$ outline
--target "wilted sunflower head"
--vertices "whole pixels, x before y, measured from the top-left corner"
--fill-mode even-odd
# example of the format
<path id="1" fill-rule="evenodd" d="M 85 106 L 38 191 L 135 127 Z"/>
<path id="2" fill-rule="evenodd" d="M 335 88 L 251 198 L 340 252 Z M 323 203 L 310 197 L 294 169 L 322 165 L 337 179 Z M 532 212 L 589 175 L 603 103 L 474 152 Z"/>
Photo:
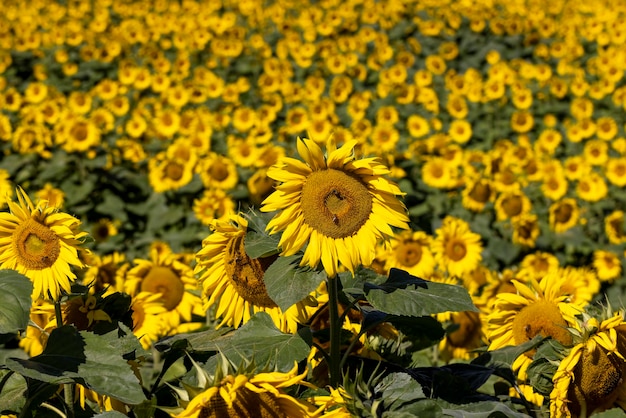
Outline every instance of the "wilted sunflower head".
<path id="1" fill-rule="evenodd" d="M 283 231 L 279 244 L 283 255 L 292 255 L 306 246 L 301 264 L 315 268 L 321 263 L 329 276 L 335 276 L 341 265 L 352 272 L 360 264 L 368 266 L 374 261 L 377 241 L 390 239 L 393 235 L 392 227 L 408 229 L 408 218 L 405 207 L 397 198 L 402 195 L 399 187 L 384 177 L 391 171 L 375 158 L 356 159 L 353 151 L 358 142 L 352 139 L 337 149 L 333 142 L 329 141 L 326 156 L 314 141 L 298 138 L 297 149 L 304 162 L 293 158 L 284 157 L 267 171 L 267 175 L 280 183 L 275 190 L 263 203 L 261 210 L 268 212 L 279 211 L 266 227 L 272 234 Z"/>
<path id="2" fill-rule="evenodd" d="M 285 389 L 297 385 L 305 379 L 307 371 L 297 374 L 297 363 L 293 369 L 285 373 L 276 371 L 270 372 L 258 372 L 234 369 L 227 359 L 223 358 L 215 373 L 210 374 L 202 368 L 192 359 L 196 373 L 198 386 L 185 385 L 185 389 L 175 388 L 180 404 L 176 418 L 232 417 L 249 418 L 285 418 L 312 417 L 315 410 L 312 405 L 288 395 Z"/>

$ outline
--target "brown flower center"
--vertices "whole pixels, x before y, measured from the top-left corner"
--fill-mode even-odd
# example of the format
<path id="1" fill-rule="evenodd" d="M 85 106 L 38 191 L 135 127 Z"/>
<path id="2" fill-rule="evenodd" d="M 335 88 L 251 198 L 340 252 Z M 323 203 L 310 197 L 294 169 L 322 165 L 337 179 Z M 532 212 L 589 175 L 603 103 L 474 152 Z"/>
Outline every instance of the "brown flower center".
<path id="1" fill-rule="evenodd" d="M 13 241 L 19 264 L 24 266 L 30 270 L 41 270 L 52 266 L 60 254 L 60 244 L 59 237 L 48 227 L 39 223 L 33 219 L 28 219 L 17 227 L 13 235 Z"/>
<path id="2" fill-rule="evenodd" d="M 600 407 L 610 407 L 618 397 L 618 389 L 623 381 L 625 363 L 615 355 L 608 353 L 598 345 L 595 350 L 591 352 L 584 350 L 580 360 L 576 365 L 573 371 L 574 381 L 568 391 L 569 409 L 573 416 L 580 416 L 584 406 L 587 416 Z"/>
<path id="3" fill-rule="evenodd" d="M 228 407 L 228 405 L 219 393 L 216 393 L 203 408 L 199 411 L 198 418 L 287 418 L 287 416 L 281 407 L 274 395 L 268 392 L 264 392 L 256 393 L 244 387 L 237 390 L 237 395 L 232 403 L 232 407 Z"/>
<path id="4" fill-rule="evenodd" d="M 451 260 L 456 261 L 460 261 L 466 256 L 467 252 L 467 248 L 465 243 L 462 239 L 455 237 L 451 237 L 446 244 L 446 254 Z"/>
<path id="5" fill-rule="evenodd" d="M 360 181 L 343 171 L 332 169 L 313 171 L 308 177 L 303 187 L 301 200 L 303 215 L 306 223 L 325 236 L 337 239 L 351 236 L 357 233 L 369 218 L 372 210 L 372 198 L 366 186 Z"/>
<path id="6" fill-rule="evenodd" d="M 422 247 L 419 243 L 414 241 L 409 240 L 405 240 L 400 242 L 400 243 L 396 249 L 396 257 L 400 264 L 404 266 L 411 267 L 417 265 L 421 261 L 423 252 Z"/>
<path id="7" fill-rule="evenodd" d="M 454 323 L 460 327 L 447 336 L 447 339 L 450 344 L 455 347 L 468 347 L 478 340 L 481 327 L 481 323 L 477 312 L 465 311 L 454 314 L 453 319 Z"/>
<path id="8" fill-rule="evenodd" d="M 227 165 L 222 162 L 218 160 L 213 163 L 209 169 L 209 173 L 212 178 L 218 181 L 223 181 L 228 177 L 229 173 Z"/>
<path id="9" fill-rule="evenodd" d="M 255 259 L 250 258 L 245 252 L 244 239 L 244 234 L 229 241 L 226 249 L 225 270 L 237 292 L 243 299 L 252 304 L 259 307 L 272 308 L 277 306 L 267 293 L 264 281 L 264 274 L 267 269 L 278 256 L 272 256 L 263 258 Z"/>
<path id="10" fill-rule="evenodd" d="M 563 204 L 558 207 L 555 211 L 555 219 L 557 223 L 567 223 L 570 219 L 573 213 L 573 209 L 571 205 L 567 204 Z"/>

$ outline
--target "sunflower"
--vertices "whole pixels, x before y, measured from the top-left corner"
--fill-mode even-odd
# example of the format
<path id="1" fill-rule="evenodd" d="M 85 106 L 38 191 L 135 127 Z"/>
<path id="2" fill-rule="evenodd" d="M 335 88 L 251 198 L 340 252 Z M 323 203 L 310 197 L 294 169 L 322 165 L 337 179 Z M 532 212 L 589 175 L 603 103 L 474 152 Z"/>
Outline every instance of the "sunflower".
<path id="1" fill-rule="evenodd" d="M 195 272 L 202 286 L 205 310 L 216 305 L 215 316 L 222 319 L 218 326 L 226 325 L 236 328 L 247 322 L 256 312 L 265 312 L 270 315 L 277 327 L 286 332 L 296 332 L 298 324 L 305 322 L 317 307 L 317 302 L 313 296 L 295 304 L 284 312 L 274 302 L 267 293 L 263 279 L 264 273 L 275 260 L 277 255 L 253 259 L 246 254 L 244 243 L 248 222 L 243 216 L 234 213 L 224 220 L 215 220 L 212 224 L 213 233 L 203 240 L 202 247 L 196 255 L 196 265 Z"/>
<path id="2" fill-rule="evenodd" d="M 151 185 L 155 192 L 160 193 L 169 190 L 176 190 L 188 184 L 193 178 L 193 173 L 194 167 L 190 162 L 175 158 L 171 158 L 162 151 L 153 158 L 149 160 L 148 167 L 149 172 L 148 177 Z"/>
<path id="3" fill-rule="evenodd" d="M 237 170 L 237 166 L 233 160 L 225 156 L 212 152 L 211 152 L 197 164 L 196 170 L 199 174 L 203 184 L 207 188 L 219 188 L 225 190 L 233 189 L 238 184 L 239 176 Z"/>
<path id="4" fill-rule="evenodd" d="M 29 322 L 24 336 L 20 338 L 19 345 L 31 358 L 42 353 L 47 343 L 49 335 L 52 330 L 56 325 L 53 321 L 55 318 L 55 309 L 53 304 L 42 299 L 37 299 L 32 305 L 30 309 Z"/>
<path id="5" fill-rule="evenodd" d="M 476 355 L 471 352 L 485 345 L 484 339 L 483 320 L 481 313 L 470 311 L 463 311 L 459 312 L 452 312 L 447 325 L 456 327 L 453 331 L 447 332 L 445 337 L 439 343 L 440 354 L 446 363 L 452 359 L 457 359 L 468 360 Z"/>
<path id="6" fill-rule="evenodd" d="M 477 267 L 482 259 L 481 253 L 482 249 L 481 239 L 480 235 L 471 231 L 468 224 L 463 220 L 448 216 L 443 221 L 442 226 L 435 231 L 436 236 L 431 247 L 433 252 L 438 266 L 449 273 L 450 275 L 460 277 L 465 273 L 469 272 Z"/>
<path id="7" fill-rule="evenodd" d="M 567 328 L 574 325 L 576 321 L 575 316 L 582 312 L 582 306 L 572 303 L 569 294 L 563 291 L 565 278 L 555 273 L 551 273 L 539 282 L 532 279 L 526 284 L 516 280 L 511 280 L 517 292 L 513 293 L 501 293 L 496 296 L 492 310 L 487 316 L 486 332 L 489 342 L 489 350 L 495 350 L 512 345 L 519 345 L 528 341 L 540 334 L 546 337 L 551 337 L 562 344 L 567 345 L 572 343 L 572 336 Z M 517 357 L 512 366 L 521 380 L 525 380 L 527 367 L 531 363 L 534 353 L 529 352 Z"/>
<path id="8" fill-rule="evenodd" d="M 604 218 L 605 233 L 608 238 L 610 243 L 619 245 L 626 242 L 626 232 L 624 231 L 625 217 L 624 212 L 620 210 L 616 210 Z"/>
<path id="9" fill-rule="evenodd" d="M 605 198 L 608 193 L 608 188 L 604 179 L 601 175 L 595 172 L 591 172 L 586 176 L 578 181 L 576 188 L 576 194 L 583 200 L 590 202 L 596 202 Z"/>
<path id="10" fill-rule="evenodd" d="M 435 268 L 435 261 L 432 253 L 430 249 L 432 238 L 423 231 L 405 231 L 403 230 L 394 236 L 390 241 L 390 248 L 383 257 L 385 260 L 384 270 L 387 271 L 392 268 L 398 268 L 406 271 L 415 276 L 423 278 L 431 275 Z"/>
<path id="11" fill-rule="evenodd" d="M 84 275 L 83 281 L 85 285 L 90 286 L 90 292 L 95 293 L 103 291 L 103 297 L 116 292 L 124 292 L 124 286 L 125 274 L 130 266 L 123 253 L 113 252 L 114 253 L 102 256 L 94 254 L 89 255 L 86 262 L 89 266 Z"/>
<path id="12" fill-rule="evenodd" d="M 622 271 L 621 262 L 618 256 L 614 252 L 602 250 L 595 250 L 593 253 L 593 266 L 597 272 L 598 278 L 602 281 L 613 281 L 619 277 Z"/>
<path id="13" fill-rule="evenodd" d="M 184 406 L 184 410 L 175 416 L 175 418 L 199 418 L 215 416 L 220 417 L 224 416 L 246 418 L 267 418 L 272 417 L 288 418 L 309 417 L 313 416 L 314 409 L 312 405 L 302 402 L 287 394 L 286 389 L 302 383 L 306 376 L 307 370 L 297 375 L 297 364 L 293 369 L 286 373 L 276 372 L 259 373 L 252 376 L 235 373 L 229 374 L 220 379 L 210 379 L 207 373 L 201 371 L 202 375 L 201 381 L 206 382 L 216 380 L 213 385 L 201 391 L 197 389 L 199 393 L 189 400 L 189 393 L 182 390 L 178 392 L 181 397 L 180 403 Z"/>
<path id="14" fill-rule="evenodd" d="M 522 215 L 513 221 L 513 226 L 512 243 L 522 245 L 531 248 L 535 246 L 536 240 L 540 233 L 540 229 L 537 215 L 530 213 Z"/>
<path id="15" fill-rule="evenodd" d="M 594 413 L 618 406 L 622 408 L 626 407 L 626 387 L 623 377 L 626 372 L 626 324 L 623 317 L 623 313 L 618 313 L 600 321 L 596 318 L 584 317 L 584 321 L 578 324 L 579 332 L 576 343 L 562 360 L 552 378 L 553 388 L 550 394 L 550 416 L 555 418 L 566 417 L 587 417 Z"/>
<path id="16" fill-rule="evenodd" d="M 566 198 L 551 205 L 549 209 L 549 223 L 552 230 L 557 233 L 562 233 L 577 225 L 579 220 L 579 210 L 576 199 L 570 198 Z"/>
<path id="17" fill-rule="evenodd" d="M 9 213 L 0 213 L 0 269 L 13 269 L 30 278 L 34 286 L 32 294 L 33 301 L 39 298 L 58 300 L 62 294 L 71 292 L 71 282 L 77 279 L 71 267 L 83 268 L 84 266 L 78 255 L 78 249 L 87 233 L 78 231 L 80 221 L 71 215 L 60 212 L 54 207 L 43 206 L 40 202 L 35 206 L 23 189 L 17 188 L 18 203 L 12 200 L 8 201 Z"/>
<path id="18" fill-rule="evenodd" d="M 10 181 L 10 177 L 9 172 L 3 169 L 0 169 L 0 209 L 2 209 L 12 197 L 13 193 L 13 187 Z"/>
<path id="19" fill-rule="evenodd" d="M 408 230 L 408 217 L 404 205 L 396 197 L 403 194 L 397 185 L 384 178 L 390 171 L 375 158 L 366 158 L 355 160 L 353 150 L 357 143 L 355 139 L 338 148 L 329 140 L 327 157 L 313 140 L 299 138 L 297 142 L 298 151 L 305 163 L 293 158 L 284 158 L 268 170 L 268 176 L 280 182 L 275 191 L 263 202 L 262 211 L 281 211 L 268 223 L 267 228 L 272 234 L 283 231 L 279 244 L 283 255 L 292 255 L 306 245 L 301 263 L 315 268 L 321 263 L 329 276 L 336 276 L 340 264 L 352 272 L 360 264 L 367 266 L 374 260 L 377 240 L 390 238 L 394 235 L 391 226 Z"/>
<path id="20" fill-rule="evenodd" d="M 193 205 L 193 211 L 195 215 L 203 224 L 208 225 L 215 219 L 225 219 L 229 213 L 235 211 L 235 204 L 233 200 L 224 190 L 215 188 L 213 189 L 205 189 L 203 193 L 199 198 L 194 200 Z"/>
<path id="21" fill-rule="evenodd" d="M 508 220 L 514 221 L 518 220 L 521 216 L 526 215 L 532 210 L 532 204 L 529 198 L 520 190 L 516 190 L 510 192 L 500 193 L 496 200 L 494 205 L 496 212 L 497 220 L 501 221 Z"/>
<path id="22" fill-rule="evenodd" d="M 521 277 L 531 278 L 539 280 L 548 273 L 559 268 L 559 260 L 554 254 L 542 251 L 538 251 L 527 255 L 521 260 L 519 273 Z"/>
<path id="23" fill-rule="evenodd" d="M 144 349 L 149 349 L 152 343 L 165 336 L 170 332 L 168 324 L 162 320 L 162 315 L 167 314 L 167 310 L 159 293 L 144 292 L 140 292 L 133 297 L 130 308 L 132 312 L 133 334 L 138 338 Z"/>
<path id="24" fill-rule="evenodd" d="M 192 321 L 192 314 L 204 315 L 200 297 L 193 293 L 197 288 L 197 282 L 194 277 L 192 268 L 180 261 L 179 256 L 171 251 L 160 251 L 155 247 L 150 250 L 150 259 L 134 259 L 135 266 L 128 270 L 126 280 L 124 285 L 126 293 L 134 297 L 141 292 L 148 292 L 159 294 L 166 310 L 161 316 L 166 323 L 173 329 L 182 323 Z"/>
<path id="25" fill-rule="evenodd" d="M 479 178 L 470 182 L 462 191 L 462 205 L 466 208 L 475 212 L 479 212 L 483 210 L 486 204 L 493 201 L 495 196 L 494 189 L 489 179 L 485 178 Z"/>

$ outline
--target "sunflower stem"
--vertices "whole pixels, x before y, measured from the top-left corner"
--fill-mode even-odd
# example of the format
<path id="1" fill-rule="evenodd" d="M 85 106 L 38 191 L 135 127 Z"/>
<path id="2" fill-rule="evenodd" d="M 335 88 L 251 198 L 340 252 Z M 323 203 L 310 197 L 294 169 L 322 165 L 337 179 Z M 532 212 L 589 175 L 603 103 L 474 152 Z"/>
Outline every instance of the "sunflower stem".
<path id="1" fill-rule="evenodd" d="M 329 277 L 327 286 L 329 295 L 329 307 L 330 339 L 330 362 L 329 366 L 330 384 L 333 388 L 337 388 L 341 381 L 341 333 L 342 325 L 339 314 L 338 305 L 338 278 L 336 277 Z"/>
<path id="2" fill-rule="evenodd" d="M 67 411 L 67 418 L 74 418 L 73 403 L 73 394 L 74 388 L 72 383 L 67 383 L 63 385 L 64 400 L 66 405 Z M 63 327 L 63 319 L 60 300 L 55 300 L 54 304 L 57 328 Z"/>

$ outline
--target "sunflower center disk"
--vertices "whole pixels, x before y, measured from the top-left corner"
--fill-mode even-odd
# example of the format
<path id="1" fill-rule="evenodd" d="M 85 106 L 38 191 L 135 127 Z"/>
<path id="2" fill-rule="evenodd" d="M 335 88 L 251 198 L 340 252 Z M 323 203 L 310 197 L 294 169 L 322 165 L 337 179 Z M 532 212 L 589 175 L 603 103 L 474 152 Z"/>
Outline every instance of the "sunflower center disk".
<path id="1" fill-rule="evenodd" d="M 229 407 L 225 400 L 218 393 L 211 398 L 208 404 L 201 409 L 198 416 L 200 418 L 286 418 L 287 416 L 277 401 L 274 395 L 267 392 L 256 393 L 246 388 L 236 390 L 238 392 L 233 402 L 232 407 Z"/>
<path id="2" fill-rule="evenodd" d="M 372 208 L 372 198 L 366 186 L 361 182 L 345 172 L 333 169 L 313 171 L 308 177 L 302 189 L 301 202 L 304 219 L 307 224 L 323 235 L 336 239 L 352 236 L 358 232 L 361 227 L 369 218 Z"/>
<path id="3" fill-rule="evenodd" d="M 454 261 L 460 261 L 465 257 L 467 253 L 467 249 L 465 243 L 461 240 L 456 238 L 452 238 L 447 242 L 446 247 L 446 253 L 449 258 Z"/>
<path id="4" fill-rule="evenodd" d="M 248 256 L 245 251 L 244 240 L 244 236 L 240 236 L 231 240 L 228 244 L 226 251 L 225 270 L 237 292 L 244 300 L 258 307 L 273 308 L 277 306 L 267 293 L 264 281 L 264 272 L 271 264 L 275 260 L 277 256 L 253 259 Z"/>
<path id="5" fill-rule="evenodd" d="M 598 408 L 611 406 L 617 398 L 619 393 L 617 389 L 622 384 L 624 368 L 623 361 L 615 355 L 609 355 L 602 347 L 598 347 L 592 352 L 584 351 L 581 359 L 577 364 L 573 372 L 575 378 L 575 382 L 570 388 L 568 396 L 572 402 L 572 412 L 579 412 L 582 405 L 586 405 L 586 411 L 591 412 Z"/>
<path id="6" fill-rule="evenodd" d="M 141 290 L 153 293 L 160 293 L 162 298 L 164 307 L 169 311 L 177 307 L 184 295 L 184 284 L 178 275 L 168 267 L 162 266 L 153 266 L 141 282 Z"/>
<path id="7" fill-rule="evenodd" d="M 571 344 L 572 338 L 570 333 L 567 329 L 568 324 L 563 318 L 556 304 L 545 300 L 538 300 L 538 301 L 523 308 L 516 316 L 514 320 L 512 330 L 514 339 L 517 345 L 521 344 L 530 340 L 539 334 L 545 337 L 551 337 L 565 345 Z"/>
<path id="8" fill-rule="evenodd" d="M 420 261 L 422 257 L 422 249 L 420 245 L 414 242 L 406 242 L 399 246 L 396 252 L 398 260 L 401 264 L 405 266 L 410 267 L 417 265 Z"/>
<path id="9" fill-rule="evenodd" d="M 479 315 L 475 312 L 467 311 L 457 313 L 454 317 L 455 324 L 459 325 L 459 328 L 451 333 L 447 338 L 451 345 L 455 347 L 465 347 L 475 340 L 480 331 L 481 325 Z"/>
<path id="10" fill-rule="evenodd" d="M 58 236 L 49 228 L 32 219 L 28 219 L 22 225 L 18 226 L 13 236 L 16 253 L 21 264 L 25 266 L 30 270 L 40 270 L 51 267 L 60 255 L 60 244 Z"/>

